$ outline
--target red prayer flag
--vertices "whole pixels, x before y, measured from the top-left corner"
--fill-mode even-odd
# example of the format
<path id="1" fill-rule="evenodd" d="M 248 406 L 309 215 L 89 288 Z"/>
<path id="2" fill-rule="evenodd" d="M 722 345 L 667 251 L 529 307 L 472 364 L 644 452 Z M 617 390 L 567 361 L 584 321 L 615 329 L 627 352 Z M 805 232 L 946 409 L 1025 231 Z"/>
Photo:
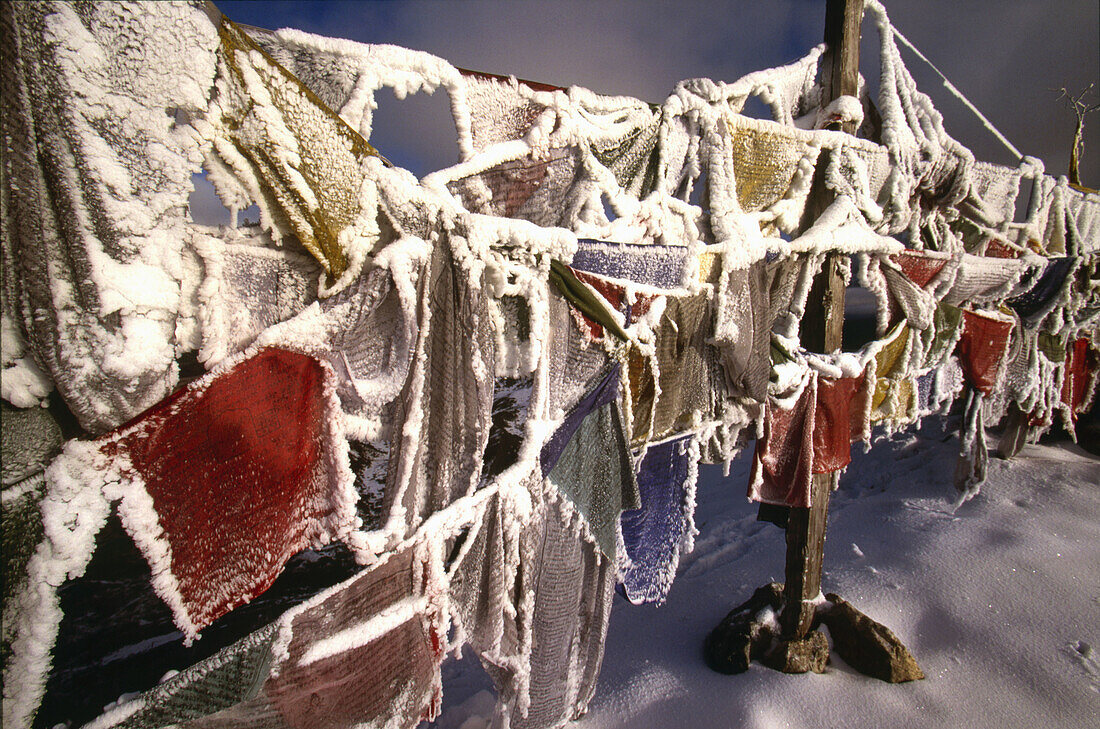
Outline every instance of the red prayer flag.
<path id="1" fill-rule="evenodd" d="M 1090 346 L 1089 339 L 1081 338 L 1068 344 L 1061 399 L 1069 408 L 1071 415 L 1074 419 L 1086 407 L 1100 367 L 1100 357 Z"/>
<path id="2" fill-rule="evenodd" d="M 956 353 L 968 383 L 975 388 L 985 394 L 991 393 L 998 376 L 999 367 L 1007 351 L 1010 335 L 1015 324 L 1011 319 L 1004 319 L 963 309 L 962 332 L 956 348 Z"/>
<path id="3" fill-rule="evenodd" d="M 862 373 L 859 377 L 834 379 L 819 377 L 813 429 L 813 473 L 827 473 L 844 468 L 851 462 L 850 444 L 861 435 L 864 403 L 859 402 L 863 393 L 865 377 Z"/>
<path id="4" fill-rule="evenodd" d="M 622 311 L 625 289 L 621 286 L 610 281 L 600 276 L 569 267 L 578 280 L 592 287 L 608 303 L 608 308 L 618 311 Z M 595 340 L 601 339 L 604 334 L 604 326 L 586 315 L 575 307 L 571 308 L 586 327 L 588 336 Z"/>
<path id="5" fill-rule="evenodd" d="M 154 587 L 172 608 L 177 625 L 189 636 L 269 588 L 293 553 L 343 536 L 353 526 L 355 497 L 346 460 L 339 458 L 344 439 L 333 431 L 334 406 L 324 392 L 328 366 L 307 355 L 276 349 L 262 349 L 247 358 L 229 363 L 180 390 L 100 441 L 99 452 L 113 459 L 125 485 L 120 510 L 124 524 L 151 565 Z"/>
<path id="6" fill-rule="evenodd" d="M 1004 242 L 996 238 L 988 239 L 985 251 L 985 257 L 1012 259 L 1018 258 L 1018 252 L 1010 247 Z"/>
<path id="7" fill-rule="evenodd" d="M 319 729 L 336 726 L 416 726 L 422 720 L 435 719 L 441 704 L 442 688 L 439 670 L 444 648 L 438 617 L 429 609 L 413 548 L 406 548 L 294 610 L 288 617 L 290 638 L 285 659 L 265 684 L 264 691 L 292 729 Z"/>
<path id="8" fill-rule="evenodd" d="M 898 265 L 904 274 L 918 286 L 924 288 L 944 268 L 947 258 L 936 257 L 917 251 L 904 251 L 890 256 L 891 260 Z"/>
<path id="9" fill-rule="evenodd" d="M 792 507 L 810 507 L 811 470 L 814 458 L 813 435 L 816 394 L 816 378 L 812 378 L 790 409 L 779 408 L 772 396 L 767 399 L 763 437 L 757 440 L 748 495 L 751 500 Z"/>

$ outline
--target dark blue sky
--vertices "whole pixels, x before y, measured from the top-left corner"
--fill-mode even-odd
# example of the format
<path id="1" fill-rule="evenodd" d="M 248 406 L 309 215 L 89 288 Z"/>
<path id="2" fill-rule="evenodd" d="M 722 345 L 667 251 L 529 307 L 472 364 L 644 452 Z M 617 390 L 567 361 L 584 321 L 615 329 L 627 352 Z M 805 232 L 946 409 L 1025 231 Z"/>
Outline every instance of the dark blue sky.
<path id="1" fill-rule="evenodd" d="M 790 62 L 822 39 L 825 0 L 776 0 L 772 2 L 585 2 L 513 1 L 266 2 L 234 0 L 216 3 L 234 21 L 274 29 L 286 27 L 369 43 L 390 43 L 436 54 L 459 66 L 522 77 L 563 86 L 578 84 L 607 94 L 624 94 L 660 103 L 679 79 L 703 76 L 731 81 L 748 72 Z M 933 0 L 910 2 L 887 2 L 892 20 L 990 119 L 1024 153 L 1043 158 L 1050 174 L 1066 173 L 1074 118 L 1058 98 L 1057 88 L 1082 89 L 1100 77 L 1100 4 L 1095 0 L 1069 2 Z M 373 142 L 390 158 L 422 175 L 457 158 L 445 100 L 439 97 L 395 102 L 383 93 Z M 948 131 L 986 160 L 1012 164 L 1015 160 L 943 87 L 922 63 L 902 51 L 921 88 L 931 95 L 945 116 Z M 1086 130 L 1086 150 L 1081 175 L 1085 183 L 1100 187 L 1100 111 Z M 877 31 L 865 22 L 863 71 L 870 81 L 877 77 Z"/>

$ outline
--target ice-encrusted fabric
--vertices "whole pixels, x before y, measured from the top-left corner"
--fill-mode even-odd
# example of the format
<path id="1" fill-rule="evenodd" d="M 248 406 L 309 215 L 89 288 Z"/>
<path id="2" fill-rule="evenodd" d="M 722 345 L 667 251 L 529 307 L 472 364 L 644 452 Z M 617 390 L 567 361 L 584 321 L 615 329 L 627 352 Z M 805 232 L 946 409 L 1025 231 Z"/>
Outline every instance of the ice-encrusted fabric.
<path id="1" fill-rule="evenodd" d="M 615 362 L 600 377 L 596 378 L 589 384 L 587 392 L 573 406 L 542 448 L 539 460 L 544 478 L 552 471 L 569 443 L 574 437 L 585 419 L 599 408 L 617 400 L 621 374 L 621 366 Z"/>
<path id="2" fill-rule="evenodd" d="M 964 310 L 961 335 L 956 346 L 956 353 L 969 384 L 986 395 L 991 394 L 997 382 L 1001 363 L 1005 358 L 1014 322 L 1012 318 L 992 313 L 982 313 Z"/>
<path id="3" fill-rule="evenodd" d="M 124 525 L 151 566 L 154 590 L 170 605 L 177 626 L 191 638 L 215 619 L 266 590 L 281 571 L 288 558 L 305 547 L 319 547 L 343 537 L 355 527 L 355 497 L 342 433 L 338 432 L 339 413 L 331 385 L 332 374 L 323 363 L 303 354 L 270 348 L 239 356 L 179 391 L 121 429 L 94 442 L 94 448 L 109 464 L 100 475 L 108 484 L 117 480 L 121 501 L 119 509 Z"/>
<path id="4" fill-rule="evenodd" d="M 396 539 L 410 536 L 424 519 L 476 489 L 481 478 L 483 454 L 491 427 L 495 364 L 495 343 L 488 313 L 487 297 L 478 279 L 455 259 L 449 238 L 440 236 L 418 276 L 417 324 L 414 359 L 396 404 L 384 503 L 385 527 Z"/>
<path id="5" fill-rule="evenodd" d="M 551 296 L 549 303 L 549 321 L 550 341 L 548 347 L 548 393 L 550 412 L 562 417 L 607 373 L 609 365 L 608 354 L 601 345 L 592 341 L 587 323 L 583 319 L 579 324 L 573 308 L 562 296 Z"/>
<path id="6" fill-rule="evenodd" d="M 1027 260 L 1019 259 L 988 258 L 964 253 L 959 255 L 958 265 L 949 289 L 943 296 L 942 300 L 946 303 L 957 306 L 961 306 L 969 304 L 980 305 L 990 302 L 999 302 L 1013 293 L 1021 279 L 1036 268 L 1037 264 Z"/>
<path id="7" fill-rule="evenodd" d="M 755 501 L 782 506 L 809 507 L 813 458 L 813 439 L 817 378 L 813 374 L 793 402 L 785 404 L 770 396 L 766 403 L 763 437 L 758 439 L 754 453 L 747 498 Z"/>
<path id="8" fill-rule="evenodd" d="M 933 318 L 931 326 L 921 331 L 912 333 L 918 340 L 922 355 L 918 364 L 921 369 L 938 366 L 948 357 L 955 346 L 959 336 L 962 319 L 962 310 L 943 303 L 937 305 Z"/>
<path id="9" fill-rule="evenodd" d="M 628 355 L 628 372 L 632 402 L 633 424 L 631 434 L 632 446 L 659 438 L 687 428 L 699 418 L 707 419 L 713 411 L 715 399 L 722 392 L 720 383 L 723 377 L 716 352 L 708 342 L 713 326 L 708 295 L 703 294 L 695 296 L 666 297 L 664 310 L 655 331 L 655 357 L 659 376 L 655 383 L 649 359 L 632 347 Z"/>
<path id="10" fill-rule="evenodd" d="M 333 282 L 365 255 L 378 235 L 374 187 L 363 162 L 378 153 L 334 111 L 231 22 L 224 18 L 217 29 L 219 35 L 217 88 L 218 102 L 213 114 L 198 124 L 199 131 L 212 145 L 206 156 L 207 173 L 225 204 L 242 209 L 253 203 L 260 205 L 261 223 L 277 240 L 292 234 L 318 261 Z"/>
<path id="11" fill-rule="evenodd" d="M 497 690 L 497 714 L 508 714 L 516 709 L 517 703 L 526 703 L 530 674 L 531 611 L 534 595 L 530 588 L 536 575 L 541 567 L 535 558 L 541 541 L 545 511 L 541 503 L 522 519 L 518 519 L 508 500 L 498 493 L 488 500 L 480 515 L 471 526 L 475 531 L 473 538 L 468 532 L 460 538 L 446 566 L 450 577 L 448 585 L 453 635 L 474 650 Z M 534 472 L 524 484 L 524 489 L 537 489 L 542 479 Z"/>
<path id="12" fill-rule="evenodd" d="M 527 220 L 538 225 L 571 227 L 571 223 L 582 208 L 586 199 L 584 187 L 585 176 L 577 150 L 569 147 L 558 147 L 539 153 L 533 152 L 522 158 L 503 162 L 475 175 L 450 183 L 448 187 L 470 211 L 491 215 Z"/>
<path id="13" fill-rule="evenodd" d="M 811 374 L 800 395 L 791 403 L 783 403 L 769 396 L 766 407 L 763 438 L 758 439 L 754 453 L 748 497 L 752 500 L 781 506 L 806 507 L 810 506 L 811 476 L 840 470 L 850 464 L 850 443 L 869 437 L 864 428 L 871 415 L 872 395 L 868 386 L 868 376 L 864 373 L 857 377 L 845 378 L 832 378 Z"/>
<path id="14" fill-rule="evenodd" d="M 908 418 L 912 397 L 912 386 L 907 369 L 906 353 L 909 349 L 910 337 L 914 335 L 906 323 L 901 322 L 886 335 L 884 344 L 875 356 L 875 389 L 872 399 L 872 420 L 903 421 Z"/>
<path id="15" fill-rule="evenodd" d="M 639 199 L 654 189 L 657 182 L 657 150 L 662 112 L 646 103 L 624 97 L 602 97 L 589 93 L 574 95 L 561 107 L 546 106 L 532 98 L 532 91 L 555 91 L 553 87 L 478 74 L 465 74 L 465 92 L 470 110 L 469 124 L 474 149 L 479 151 L 508 142 L 530 141 L 530 149 L 505 155 L 509 158 L 448 184 L 449 188 L 469 210 L 530 220 L 540 225 L 558 225 L 572 229 L 574 223 L 593 214 L 604 218 L 602 209 L 596 212 L 599 195 L 619 187 Z M 558 127 L 568 127 L 570 133 L 561 142 L 554 139 Z"/>
<path id="16" fill-rule="evenodd" d="M 603 339 L 605 332 L 624 342 L 628 337 L 613 312 L 625 313 L 629 319 L 630 308 L 626 303 L 625 289 L 622 285 L 601 277 L 578 270 L 555 261 L 551 261 L 549 281 L 556 291 L 568 301 L 576 312 L 576 317 L 592 341 Z"/>
<path id="17" fill-rule="evenodd" d="M 191 129 L 176 119 L 205 111 L 215 72 L 216 31 L 200 3 L 43 3 L 5 3 L 0 10 L 0 30 L 6 58 L 2 72 L 3 198 L 3 309 L 83 427 L 94 434 L 108 431 L 164 398 L 176 383 L 176 330 L 180 299 L 181 261 L 192 172 L 199 168 L 198 145 Z"/>
<path id="18" fill-rule="evenodd" d="M 211 237 L 195 243 L 203 265 L 203 280 L 198 292 L 202 343 L 198 358 L 209 367 L 251 345 L 257 336 L 268 327 L 291 318 L 317 298 L 321 268 L 311 257 L 288 250 L 261 245 L 266 236 L 260 235 L 253 240 L 224 244 Z"/>
<path id="19" fill-rule="evenodd" d="M 575 514 L 557 499 L 546 502 L 544 518 L 538 521 L 540 531 L 535 548 L 536 559 L 530 576 L 534 597 L 528 702 L 525 715 L 516 706 L 511 713 L 511 726 L 515 729 L 548 729 L 560 727 L 583 714 L 595 690 L 602 662 L 613 594 L 615 560 L 601 556 L 599 548 L 587 540 L 576 538 Z"/>
<path id="20" fill-rule="evenodd" d="M 2 483 L 5 488 L 43 471 L 62 446 L 62 435 L 60 427 L 48 410 L 38 407 L 23 409 L 11 407 L 6 401 L 0 401 L 2 444 L 0 448 L 2 476 Z"/>
<path id="21" fill-rule="evenodd" d="M 851 443 L 861 438 L 864 424 L 868 415 L 869 398 L 865 382 L 865 375 L 852 378 L 834 378 L 818 377 L 813 429 L 813 473 L 827 473 L 845 468 L 851 462 L 850 449 Z"/>
<path id="22" fill-rule="evenodd" d="M 584 519 L 585 525 L 607 559 L 614 560 L 617 551 L 619 518 L 622 510 L 638 507 L 638 494 L 633 465 L 618 404 L 619 386 L 619 366 L 615 365 L 609 373 L 578 403 L 544 447 L 540 455 L 540 461 L 547 479 Z"/>
<path id="23" fill-rule="evenodd" d="M 295 76 L 329 108 L 365 139 L 370 139 L 373 123 L 373 114 L 377 106 L 376 92 L 387 87 L 401 98 L 418 92 L 433 93 L 442 87 L 451 97 L 452 112 L 465 118 L 468 114 L 459 110 L 466 102 L 460 71 L 444 60 L 428 53 L 385 44 L 368 44 L 317 35 L 289 28 L 272 31 L 244 25 L 243 30 L 280 65 Z M 464 155 L 469 149 L 469 141 L 460 137 L 458 147 Z"/>
<path id="24" fill-rule="evenodd" d="M 468 527 L 469 531 L 462 538 L 463 544 L 455 558 L 459 562 L 454 567 L 449 586 L 449 595 L 455 614 L 456 627 L 467 644 L 485 661 L 504 663 L 515 661 L 520 650 L 519 628 L 516 623 L 515 603 L 517 584 L 508 584 L 505 562 L 510 557 L 509 540 L 505 524 L 507 517 L 503 510 L 507 508 L 498 496 L 491 499 L 477 521 Z"/>
<path id="25" fill-rule="evenodd" d="M 11 657 L 16 621 L 13 617 L 18 606 L 18 595 L 26 586 L 28 578 L 28 564 L 43 538 L 43 527 L 41 509 L 45 481 L 40 472 L 12 484 L 5 484 L 0 507 L 0 538 L 2 546 L 2 607 L 5 618 L 0 625 L 0 665 L 6 671 Z"/>
<path id="26" fill-rule="evenodd" d="M 1004 371 L 1001 387 L 992 400 L 998 403 L 1013 403 L 1024 413 L 1028 415 L 1032 425 L 1049 424 L 1060 397 L 1058 367 L 1065 357 L 1064 337 L 1058 338 L 1040 330 L 1020 327 L 1014 330 L 1010 339 L 1008 354 L 1003 365 Z"/>
<path id="27" fill-rule="evenodd" d="M 481 150 L 498 143 L 525 138 L 531 126 L 546 107 L 532 99 L 519 88 L 521 84 L 533 91 L 563 91 L 564 89 L 544 84 L 516 80 L 484 73 L 463 71 L 462 76 L 465 94 L 471 110 L 470 124 L 473 149 Z"/>
<path id="28" fill-rule="evenodd" d="M 919 286 L 906 275 L 889 265 L 882 265 L 880 269 L 887 288 L 887 302 L 888 322 L 893 325 L 903 318 L 911 329 L 919 331 L 929 329 L 938 303 L 934 296 Z"/>
<path id="29" fill-rule="evenodd" d="M 621 279 L 658 288 L 675 289 L 682 285 L 685 269 L 689 263 L 688 247 L 684 246 L 672 246 L 656 244 L 644 245 L 618 243 L 579 238 L 571 265 L 574 269 L 607 277 Z"/>
<path id="30" fill-rule="evenodd" d="M 895 425 L 911 422 L 913 418 L 913 409 L 915 405 L 915 398 L 912 377 L 905 376 L 900 378 L 883 378 L 876 380 L 876 384 L 874 396 L 875 403 L 871 414 L 871 421 L 875 424 L 883 422 Z"/>
<path id="31" fill-rule="evenodd" d="M 2 410 L 2 457 L 3 487 L 0 506 L 2 571 L 3 622 L 0 626 L 0 664 L 7 671 L 18 622 L 15 616 L 19 607 L 19 596 L 26 589 L 37 589 L 29 582 L 28 565 L 43 539 L 44 533 L 41 505 L 45 490 L 45 480 L 42 474 L 49 462 L 60 449 L 62 440 L 60 428 L 48 411 L 42 408 L 16 409 L 4 401 L 0 403 Z"/>
<path id="32" fill-rule="evenodd" d="M 1092 402 L 1100 372 L 1100 356 L 1086 338 L 1079 338 L 1067 344 L 1062 394 L 1062 402 L 1067 406 L 1071 419 L 1075 421 L 1076 416 L 1086 411 Z"/>
<path id="33" fill-rule="evenodd" d="M 1041 330 L 1036 333 L 1036 340 L 1035 345 L 1038 351 L 1049 361 L 1053 363 L 1059 364 L 1064 362 L 1067 354 L 1067 344 L 1065 334 L 1055 335 Z"/>
<path id="34" fill-rule="evenodd" d="M 819 270 L 822 260 L 820 256 L 805 255 L 786 257 L 780 256 L 771 261 L 766 261 L 767 275 L 769 282 L 768 308 L 768 318 L 772 323 L 775 331 L 792 335 L 799 330 L 810 288 L 809 283 Z"/>
<path id="35" fill-rule="evenodd" d="M 748 212 L 759 211 L 770 207 L 789 194 L 802 165 L 812 171 L 821 150 L 820 146 L 810 144 L 794 130 L 772 122 L 753 119 L 739 115 L 728 115 L 726 121 L 730 138 L 730 150 L 735 180 L 737 200 L 742 210 Z M 810 187 L 807 183 L 799 192 L 803 204 Z"/>
<path id="36" fill-rule="evenodd" d="M 1088 193 L 1071 188 L 1067 186 L 1063 191 L 1062 195 L 1067 219 L 1071 221 L 1076 233 L 1076 242 L 1079 249 L 1073 252 L 1079 255 L 1100 251 L 1100 195 L 1095 192 Z"/>
<path id="37" fill-rule="evenodd" d="M 272 658 L 271 651 L 276 634 L 276 623 L 271 623 L 253 632 L 142 694 L 133 700 L 106 712 L 87 726 L 91 729 L 158 729 L 177 725 L 192 726 L 191 721 L 204 725 L 200 720 L 213 715 L 219 718 L 217 726 L 234 726 L 226 721 L 232 708 L 250 702 L 252 726 L 267 729 L 284 729 L 285 725 L 273 721 L 266 702 L 256 700 L 270 670 Z"/>
<path id="38" fill-rule="evenodd" d="M 640 508 L 623 511 L 620 520 L 626 559 L 620 559 L 621 584 L 626 597 L 634 604 L 662 603 L 672 585 L 681 556 L 694 528 L 694 481 L 697 475 L 697 449 L 694 453 L 691 447 L 693 436 L 685 436 L 649 446 L 638 468 L 637 479 L 641 503 Z"/>
<path id="39" fill-rule="evenodd" d="M 1019 167 L 1010 167 L 976 160 L 969 170 L 969 190 L 967 196 L 957 206 L 966 217 L 988 229 L 996 229 L 1015 218 L 1016 210 L 1015 202 L 1019 193 L 1021 171 Z"/>
<path id="40" fill-rule="evenodd" d="M 1018 314 L 1023 324 L 1028 327 L 1036 327 L 1047 314 L 1059 304 L 1067 291 L 1066 287 L 1067 281 L 1072 281 L 1071 275 L 1079 262 L 1078 257 L 1060 257 L 1050 259 L 1032 287 L 1024 293 L 1005 302 Z"/>
<path id="41" fill-rule="evenodd" d="M 711 155 L 708 171 L 713 180 L 707 189 L 708 204 L 714 217 L 716 238 L 724 240 L 732 229 L 724 218 L 728 212 L 760 212 L 764 229 L 794 234 L 803 223 L 802 218 L 816 167 L 827 175 L 830 188 L 852 201 L 854 207 L 869 217 L 880 218 L 883 210 L 877 202 L 891 172 L 887 149 L 872 142 L 838 134 L 828 134 L 797 128 L 792 121 L 786 124 L 728 113 L 713 133 L 722 151 Z M 766 95 L 774 94 L 774 88 L 767 88 Z M 801 113 L 818 110 L 810 106 Z M 735 199 L 730 199 L 730 190 L 736 193 Z"/>
<path id="42" fill-rule="evenodd" d="M 338 391 L 345 411 L 375 419 L 381 419 L 385 407 L 399 396 L 408 376 L 414 353 L 417 331 L 416 311 L 417 301 L 411 285 L 405 287 L 395 286 L 392 271 L 381 267 L 374 267 L 363 273 L 345 289 L 321 302 L 320 307 L 334 324 L 327 343 L 328 355 L 339 380 Z"/>
<path id="43" fill-rule="evenodd" d="M 281 618 L 142 694 L 137 698 L 107 712 L 89 726 L 97 728 L 159 729 L 171 726 L 276 729 L 322 729 L 368 726 L 411 727 L 435 717 L 440 705 L 443 638 L 437 612 L 429 603 L 424 572 L 413 547 L 407 547 L 285 613 Z"/>
<path id="44" fill-rule="evenodd" d="M 52 460 L 43 475 L 34 475 L 5 491 L 3 497 L 5 570 L 11 569 L 16 575 L 10 584 L 5 574 L 5 599 L 2 636 L 5 650 L 3 670 L 3 726 L 30 729 L 44 692 L 55 640 L 63 617 L 58 589 L 62 584 L 83 574 L 95 548 L 96 538 L 108 517 L 111 505 L 95 481 L 103 475 L 103 462 L 94 458 L 77 463 L 65 459 L 64 453 Z M 91 441 L 70 441 L 66 449 L 78 442 L 77 449 L 95 445 Z"/>
<path id="45" fill-rule="evenodd" d="M 963 377 L 961 369 L 955 360 L 950 358 L 917 377 L 915 385 L 916 417 L 922 417 L 932 414 L 945 414 L 963 387 Z"/>
<path id="46" fill-rule="evenodd" d="M 440 708 L 442 696 L 440 668 L 445 640 L 433 600 L 433 583 L 413 546 L 388 554 L 381 562 L 295 608 L 280 619 L 273 669 L 264 686 L 264 692 L 287 726 L 297 729 L 364 726 L 416 727 L 421 721 L 434 719 Z"/>
<path id="47" fill-rule="evenodd" d="M 1020 252 L 1010 246 L 1004 241 L 998 238 L 991 238 L 986 241 L 983 255 L 987 257 L 997 258 L 1014 259 L 1019 257 Z"/>
<path id="48" fill-rule="evenodd" d="M 589 141 L 589 148 L 595 159 L 612 173 L 620 186 L 629 194 L 639 199 L 644 197 L 655 189 L 658 181 L 659 159 L 658 145 L 661 128 L 661 114 L 659 108 L 652 106 L 651 115 L 647 120 L 643 115 L 635 127 L 608 139 Z"/>
<path id="49" fill-rule="evenodd" d="M 771 307 L 768 297 L 771 283 L 768 263 L 760 261 L 746 269 L 735 269 L 722 272 L 715 304 L 713 343 L 717 349 L 725 372 L 728 389 L 731 394 L 744 395 L 762 403 L 766 397 L 770 373 Z"/>
<path id="50" fill-rule="evenodd" d="M 956 465 L 954 477 L 954 485 L 964 500 L 976 495 L 985 479 L 988 465 L 988 453 L 983 422 L 983 406 L 985 398 L 983 392 L 978 389 L 969 389 L 967 396 L 960 433 L 960 455 Z"/>
<path id="51" fill-rule="evenodd" d="M 934 390 L 936 371 L 932 369 L 916 378 L 916 412 L 918 416 L 929 414 L 934 410 Z"/>

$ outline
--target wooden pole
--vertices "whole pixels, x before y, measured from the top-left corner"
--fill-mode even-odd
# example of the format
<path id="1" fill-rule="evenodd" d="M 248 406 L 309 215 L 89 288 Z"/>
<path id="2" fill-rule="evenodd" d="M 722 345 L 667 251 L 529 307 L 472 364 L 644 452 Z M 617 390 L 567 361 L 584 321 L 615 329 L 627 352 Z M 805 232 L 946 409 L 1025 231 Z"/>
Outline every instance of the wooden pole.
<path id="1" fill-rule="evenodd" d="M 784 607 L 779 617 L 785 638 L 803 639 L 811 629 L 816 609 L 816 600 L 821 591 L 822 563 L 829 498 L 838 474 L 815 474 L 812 478 L 810 508 L 790 508 L 786 536 Z M 858 86 L 859 44 L 864 0 L 827 0 L 825 31 L 825 41 L 832 57 L 826 66 L 828 99 L 823 99 L 823 105 L 842 95 L 856 96 Z M 830 255 L 816 278 L 810 294 L 801 334 L 803 346 L 812 351 L 830 353 L 840 350 L 842 343 L 845 291 L 838 255 Z M 824 156 L 819 161 L 804 219 L 805 226 L 811 225 L 832 200 L 832 195 L 824 186 L 823 171 L 828 162 Z M 839 130 L 850 134 L 855 132 L 855 123 L 847 122 L 839 126 Z"/>
<path id="2" fill-rule="evenodd" d="M 825 42 L 832 51 L 831 62 L 828 67 L 830 72 L 829 83 L 829 102 L 843 95 L 856 96 L 858 91 L 859 53 L 859 45 L 863 12 L 863 0 L 827 0 L 825 32 Z M 850 121 L 840 126 L 840 130 L 853 135 L 856 129 L 855 124 Z"/>

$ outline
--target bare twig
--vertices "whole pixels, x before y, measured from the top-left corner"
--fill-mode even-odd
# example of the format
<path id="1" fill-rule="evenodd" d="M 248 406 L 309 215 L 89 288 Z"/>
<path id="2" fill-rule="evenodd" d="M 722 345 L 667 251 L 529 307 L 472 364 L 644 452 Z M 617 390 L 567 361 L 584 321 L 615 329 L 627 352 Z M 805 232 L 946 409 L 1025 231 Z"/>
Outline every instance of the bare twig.
<path id="1" fill-rule="evenodd" d="M 1069 167 L 1069 181 L 1073 184 L 1080 186 L 1079 167 L 1079 162 L 1084 150 L 1083 133 L 1085 117 L 1088 113 L 1100 110 L 1100 103 L 1089 105 L 1084 99 L 1094 89 L 1095 83 L 1090 83 L 1088 87 L 1075 96 L 1071 95 L 1065 87 L 1060 89 L 1061 94 L 1059 98 L 1067 100 L 1067 105 L 1074 113 L 1076 117 L 1076 125 Z"/>

